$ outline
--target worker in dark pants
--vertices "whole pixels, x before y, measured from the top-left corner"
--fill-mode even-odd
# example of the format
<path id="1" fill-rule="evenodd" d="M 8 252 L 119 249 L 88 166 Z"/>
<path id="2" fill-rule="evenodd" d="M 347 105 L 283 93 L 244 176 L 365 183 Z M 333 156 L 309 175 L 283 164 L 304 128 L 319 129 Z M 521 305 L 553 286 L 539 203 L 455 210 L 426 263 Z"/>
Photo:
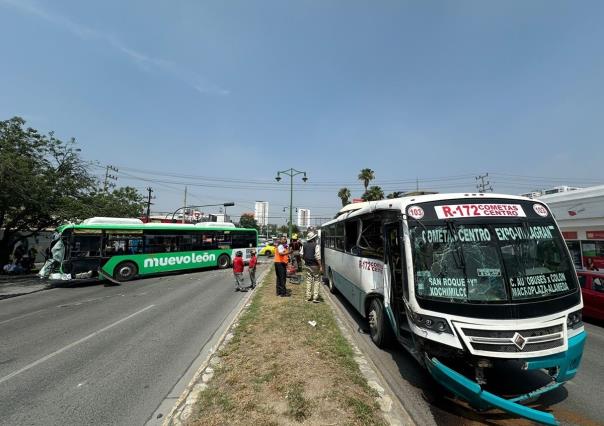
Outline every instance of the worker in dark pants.
<path id="1" fill-rule="evenodd" d="M 319 293 L 321 285 L 322 267 L 320 249 L 320 245 L 317 240 L 317 234 L 312 230 L 307 233 L 307 242 L 302 246 L 301 254 L 305 264 L 306 292 L 306 300 L 311 301 L 315 303 L 319 303 Z"/>
<path id="2" fill-rule="evenodd" d="M 287 236 L 282 236 L 280 241 L 275 252 L 274 261 L 276 276 L 276 290 L 277 296 L 282 297 L 287 297 L 286 280 L 286 268 L 288 263 L 290 251 L 287 244 Z"/>

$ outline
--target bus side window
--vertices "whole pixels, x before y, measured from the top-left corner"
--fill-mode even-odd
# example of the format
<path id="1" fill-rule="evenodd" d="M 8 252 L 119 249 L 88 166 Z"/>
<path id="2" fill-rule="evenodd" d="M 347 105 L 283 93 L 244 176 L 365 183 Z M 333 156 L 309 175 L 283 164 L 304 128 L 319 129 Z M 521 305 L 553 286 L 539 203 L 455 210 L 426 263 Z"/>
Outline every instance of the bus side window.
<path id="1" fill-rule="evenodd" d="M 345 222 L 345 251 L 354 255 L 359 255 L 359 249 L 357 246 L 357 242 L 359 235 L 359 220 L 353 220 Z"/>
<path id="2" fill-rule="evenodd" d="M 145 253 L 154 253 L 175 252 L 180 250 L 180 242 L 181 236 L 177 235 L 156 235 L 153 234 L 145 236 Z"/>
<path id="3" fill-rule="evenodd" d="M 112 234 L 108 234 L 107 237 L 105 247 L 105 256 L 133 254 L 139 254 L 143 253 L 143 239 L 142 235 Z"/>
<path id="4" fill-rule="evenodd" d="M 381 223 L 381 218 L 368 218 L 366 219 L 362 219 L 362 229 L 358 244 L 361 250 L 361 256 L 379 259 L 383 259 L 383 248 L 384 244 Z"/>
<path id="5" fill-rule="evenodd" d="M 335 228 L 335 237 L 334 235 L 335 243 L 335 247 L 333 247 L 337 250 L 343 251 L 344 249 L 344 224 L 341 222 L 337 222 Z"/>
<path id="6" fill-rule="evenodd" d="M 71 248 L 71 257 L 95 257 L 100 256 L 101 242 L 101 236 L 99 235 L 88 236 L 84 235 L 75 235 L 72 241 Z"/>
<path id="7" fill-rule="evenodd" d="M 217 249 L 217 243 L 215 239 L 215 236 L 216 232 L 214 231 L 208 231 L 210 232 L 205 232 L 201 235 L 202 241 L 202 249 L 205 250 L 212 250 Z"/>
<path id="8" fill-rule="evenodd" d="M 253 248 L 256 244 L 256 234 L 252 232 L 246 231 L 237 232 L 232 235 L 232 248 L 236 249 L 239 248 Z"/>

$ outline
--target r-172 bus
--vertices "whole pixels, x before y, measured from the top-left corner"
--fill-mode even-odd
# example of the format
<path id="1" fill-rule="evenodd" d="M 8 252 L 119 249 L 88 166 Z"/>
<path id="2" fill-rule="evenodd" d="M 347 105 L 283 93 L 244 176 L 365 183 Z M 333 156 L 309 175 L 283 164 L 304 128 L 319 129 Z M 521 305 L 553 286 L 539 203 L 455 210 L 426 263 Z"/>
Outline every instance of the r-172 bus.
<path id="1" fill-rule="evenodd" d="M 95 277 L 121 282 L 152 274 L 212 267 L 228 268 L 237 251 L 242 251 L 245 261 L 249 260 L 251 250 L 257 246 L 257 231 L 253 229 L 236 228 L 232 223 L 202 223 L 194 225 L 145 223 L 138 219 L 118 218 L 92 218 L 84 220 L 81 224 L 68 224 L 58 228 L 52 245 L 52 257 L 40 272 L 40 276 L 64 280 Z"/>
<path id="2" fill-rule="evenodd" d="M 478 409 L 499 408 L 505 411 L 546 424 L 558 424 L 553 415 L 520 404 L 558 387 L 575 376 L 582 356 L 586 335 L 582 320 L 582 298 L 573 262 L 552 214 L 544 203 L 522 197 L 480 193 L 476 194 L 439 194 L 412 196 L 346 206 L 335 219 L 323 225 L 321 241 L 325 279 L 332 292 L 340 292 L 368 321 L 371 338 L 380 347 L 392 337 L 409 351 L 440 384 Z M 541 370 L 547 380 L 531 392 L 502 397 L 488 391 L 487 379 L 492 369 L 517 370 L 523 390 L 528 382 L 525 370 Z"/>

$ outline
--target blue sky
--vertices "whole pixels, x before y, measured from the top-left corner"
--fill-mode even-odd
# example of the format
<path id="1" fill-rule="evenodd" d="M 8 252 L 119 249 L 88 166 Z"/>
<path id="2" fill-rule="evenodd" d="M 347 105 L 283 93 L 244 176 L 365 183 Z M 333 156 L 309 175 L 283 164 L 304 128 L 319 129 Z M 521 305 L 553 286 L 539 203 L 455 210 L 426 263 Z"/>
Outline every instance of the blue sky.
<path id="1" fill-rule="evenodd" d="M 32 127 L 77 139 L 87 160 L 120 167 L 118 184 L 155 188 L 157 209 L 168 211 L 182 204 L 184 184 L 189 184 L 190 203 L 203 204 L 236 201 L 229 213 L 251 211 L 254 199 L 271 202 L 270 216 L 284 216 L 283 207 L 289 203 L 288 179 L 275 183 L 275 172 L 292 167 L 308 172 L 308 184 L 296 178 L 295 207 L 310 207 L 313 216 L 332 216 L 340 204 L 336 189 L 346 185 L 359 197 L 363 187 L 355 178 L 362 167 L 374 169 L 377 183 L 388 192 L 419 187 L 443 192 L 474 190 L 476 175 L 488 172 L 495 191 L 514 193 L 561 184 L 588 185 L 603 183 L 602 148 L 604 93 L 604 3 L 600 1 L 338 1 L 334 0 L 294 1 L 108 1 L 104 2 L 0 0 L 0 36 L 3 41 L 0 75 L 0 120 L 20 114 Z"/>

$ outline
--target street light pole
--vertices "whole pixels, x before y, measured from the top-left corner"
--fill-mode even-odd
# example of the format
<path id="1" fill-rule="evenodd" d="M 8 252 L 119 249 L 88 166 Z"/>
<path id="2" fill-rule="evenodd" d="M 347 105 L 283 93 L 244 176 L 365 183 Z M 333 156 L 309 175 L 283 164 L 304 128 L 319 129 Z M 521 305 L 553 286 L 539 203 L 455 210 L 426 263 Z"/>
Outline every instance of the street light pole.
<path id="1" fill-rule="evenodd" d="M 302 179 L 305 183 L 308 179 L 305 171 L 301 171 L 291 168 L 283 171 L 278 171 L 277 175 L 275 179 L 279 182 L 281 179 L 280 174 L 286 175 L 290 177 L 290 197 L 289 214 L 289 218 L 288 237 L 292 238 L 291 237 L 292 233 L 292 224 L 293 226 L 292 217 L 293 195 L 293 178 L 300 174 L 304 174 Z"/>

